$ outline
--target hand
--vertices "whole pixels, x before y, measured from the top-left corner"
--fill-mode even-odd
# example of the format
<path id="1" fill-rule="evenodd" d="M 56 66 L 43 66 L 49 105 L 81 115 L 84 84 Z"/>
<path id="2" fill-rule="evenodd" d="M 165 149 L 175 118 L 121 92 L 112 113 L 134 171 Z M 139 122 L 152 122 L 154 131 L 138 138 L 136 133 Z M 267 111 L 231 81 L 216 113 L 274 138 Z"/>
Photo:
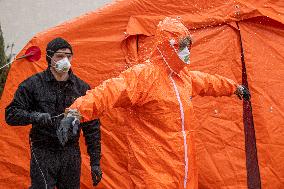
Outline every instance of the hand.
<path id="1" fill-rule="evenodd" d="M 81 119 L 81 115 L 80 112 L 76 109 L 74 109 L 66 108 L 64 113 L 64 117 L 71 117 L 69 116 L 76 117 L 79 121 Z"/>
<path id="2" fill-rule="evenodd" d="M 91 166 L 91 175 L 92 173 L 93 186 L 97 186 L 100 181 L 101 181 L 102 177 L 102 171 L 99 165 L 93 165 L 95 166 Z"/>
<path id="3" fill-rule="evenodd" d="M 52 122 L 51 117 L 49 113 L 44 113 L 34 112 L 36 113 L 32 113 L 31 120 L 32 118 L 32 123 L 34 123 L 46 126 L 46 125 L 50 125 Z"/>
<path id="4" fill-rule="evenodd" d="M 65 117 L 61 120 L 60 125 L 57 130 L 57 132 L 56 130 L 57 136 L 61 144 L 64 146 L 68 140 L 68 137 L 70 133 L 71 128 L 73 136 L 76 136 L 79 129 L 79 126 L 80 122 L 76 117 L 72 116 L 67 116 L 69 117 Z"/>
<path id="5" fill-rule="evenodd" d="M 243 85 L 239 85 L 238 84 L 237 89 L 234 93 L 238 96 L 240 100 L 244 99 L 246 101 L 250 100 L 251 96 L 249 90 Z"/>
<path id="6" fill-rule="evenodd" d="M 72 123 L 70 124 L 69 122 L 69 125 L 71 125 L 73 129 L 73 135 L 76 135 L 79 128 L 80 121 L 81 117 L 80 113 L 75 109 L 67 109 L 67 113 L 68 112 L 64 118 L 66 118 L 66 120 L 68 123 L 67 119 L 68 120 Z"/>

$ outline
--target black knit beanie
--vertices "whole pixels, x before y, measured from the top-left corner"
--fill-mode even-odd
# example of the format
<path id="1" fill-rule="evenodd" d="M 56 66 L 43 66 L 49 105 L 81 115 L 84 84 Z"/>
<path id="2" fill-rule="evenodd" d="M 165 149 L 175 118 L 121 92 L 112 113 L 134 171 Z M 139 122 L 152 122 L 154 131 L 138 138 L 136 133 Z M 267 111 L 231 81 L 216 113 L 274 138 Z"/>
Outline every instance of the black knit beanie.
<path id="1" fill-rule="evenodd" d="M 64 39 L 59 37 L 54 39 L 48 43 L 46 49 L 46 54 L 49 56 L 46 56 L 46 60 L 47 60 L 49 66 L 51 64 L 51 60 L 50 57 L 52 57 L 56 51 L 60 50 L 58 49 L 62 49 L 66 48 L 70 49 L 71 53 L 73 53 L 71 45 Z"/>

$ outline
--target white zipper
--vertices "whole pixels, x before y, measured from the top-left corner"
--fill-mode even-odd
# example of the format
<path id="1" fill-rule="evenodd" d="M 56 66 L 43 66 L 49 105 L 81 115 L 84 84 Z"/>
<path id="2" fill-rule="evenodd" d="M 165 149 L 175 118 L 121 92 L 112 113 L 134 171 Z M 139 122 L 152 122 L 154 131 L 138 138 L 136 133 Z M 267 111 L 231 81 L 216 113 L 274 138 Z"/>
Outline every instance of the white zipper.
<path id="1" fill-rule="evenodd" d="M 165 63 L 169 68 L 171 71 L 169 77 L 173 85 L 174 90 L 179 104 L 181 117 L 181 121 L 182 131 L 184 142 L 184 160 L 185 164 L 184 169 L 185 174 L 184 177 L 184 189 L 186 189 L 187 184 L 188 170 L 188 149 L 186 137 L 185 128 L 185 119 L 183 105 L 181 101 L 180 95 L 178 89 L 174 80 L 172 77 L 173 71 L 164 57 L 159 48 L 157 48 L 157 49 L 162 57 Z"/>
<path id="2" fill-rule="evenodd" d="M 181 101 L 180 95 L 178 89 L 174 80 L 172 77 L 172 72 L 169 76 L 170 79 L 173 85 L 175 93 L 176 93 L 177 101 L 178 99 L 180 109 L 181 117 L 182 132 L 184 141 L 184 153 L 185 169 L 184 184 L 184 188 L 186 189 L 188 173 L 188 153 L 187 155 L 188 150 L 186 137 L 185 128 L 185 121 L 183 105 Z"/>

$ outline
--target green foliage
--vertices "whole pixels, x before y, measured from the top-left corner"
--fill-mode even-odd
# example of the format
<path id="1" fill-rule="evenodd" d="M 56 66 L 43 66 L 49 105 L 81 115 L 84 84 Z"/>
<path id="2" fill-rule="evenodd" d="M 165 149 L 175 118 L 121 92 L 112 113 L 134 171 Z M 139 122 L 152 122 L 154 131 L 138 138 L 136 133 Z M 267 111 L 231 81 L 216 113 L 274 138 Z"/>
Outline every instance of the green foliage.
<path id="1" fill-rule="evenodd" d="M 3 35 L 1 28 L 1 24 L 0 26 L 0 67 L 1 67 L 9 62 L 12 58 L 12 54 L 10 54 L 7 58 L 5 51 L 6 50 L 5 47 Z M 7 75 L 9 70 L 9 66 L 6 67 L 0 70 L 0 97 L 1 97 L 4 87 L 6 80 Z M 8 46 L 7 48 L 9 48 Z"/>

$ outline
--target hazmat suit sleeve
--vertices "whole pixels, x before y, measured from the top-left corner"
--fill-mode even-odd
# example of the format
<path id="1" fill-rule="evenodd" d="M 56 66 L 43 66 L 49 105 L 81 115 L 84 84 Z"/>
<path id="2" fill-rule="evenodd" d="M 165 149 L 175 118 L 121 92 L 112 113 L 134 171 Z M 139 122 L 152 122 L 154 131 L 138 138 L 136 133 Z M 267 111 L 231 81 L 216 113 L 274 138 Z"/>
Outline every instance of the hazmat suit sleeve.
<path id="1" fill-rule="evenodd" d="M 191 71 L 190 74 L 192 81 L 192 95 L 194 96 L 198 95 L 203 96 L 212 96 L 216 97 L 221 96 L 229 96 L 233 95 L 236 90 L 237 86 L 237 85 L 233 80 L 223 77 L 219 75 L 213 75 L 196 71 Z"/>
<path id="2" fill-rule="evenodd" d="M 121 73 L 119 77 L 106 80 L 102 84 L 91 90 L 87 91 L 86 95 L 79 98 L 68 108 L 72 109 L 76 109 L 80 112 L 81 116 L 81 121 L 84 122 L 96 119 L 101 115 L 107 110 L 113 108 L 120 107 L 125 108 L 130 107 L 137 104 L 141 101 L 143 93 L 142 91 L 146 91 L 147 86 L 143 86 L 137 81 L 141 80 L 148 80 L 140 77 L 148 77 L 142 72 L 143 68 L 143 65 L 138 65 Z"/>

